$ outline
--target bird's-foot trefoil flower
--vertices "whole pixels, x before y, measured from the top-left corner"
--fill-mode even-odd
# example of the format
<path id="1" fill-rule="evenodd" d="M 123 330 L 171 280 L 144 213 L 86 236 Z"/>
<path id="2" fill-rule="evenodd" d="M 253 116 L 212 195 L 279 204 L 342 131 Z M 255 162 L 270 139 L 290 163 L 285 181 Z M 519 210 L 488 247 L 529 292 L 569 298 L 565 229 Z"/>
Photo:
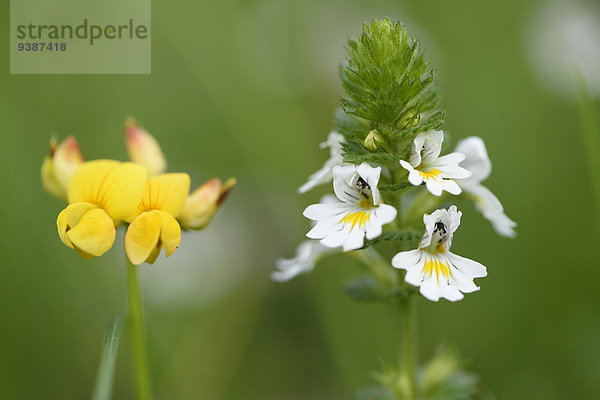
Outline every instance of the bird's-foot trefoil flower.
<path id="1" fill-rule="evenodd" d="M 197 188 L 188 196 L 182 209 L 177 218 L 182 228 L 186 230 L 200 230 L 205 228 L 209 224 L 233 189 L 236 183 L 236 178 L 229 178 L 225 183 L 221 183 L 221 179 L 213 178 Z"/>
<path id="2" fill-rule="evenodd" d="M 276 271 L 271 272 L 271 279 L 277 282 L 283 282 L 288 281 L 301 274 L 307 273 L 313 270 L 318 259 L 327 254 L 336 251 L 323 245 L 319 241 L 313 240 L 307 240 L 302 242 L 301 242 L 296 251 L 295 257 L 288 259 L 278 259 L 276 262 Z"/>
<path id="3" fill-rule="evenodd" d="M 469 178 L 455 180 L 463 190 L 463 192 L 473 198 L 476 207 L 492 224 L 497 233 L 502 236 L 509 237 L 516 237 L 515 228 L 518 224 L 510 219 L 504 212 L 503 206 L 497 197 L 487 188 L 480 183 L 490 175 L 492 166 L 484 143 L 482 139 L 478 137 L 470 137 L 460 141 L 455 150 L 465 155 L 465 159 L 461 162 L 461 166 L 473 173 Z"/>
<path id="4" fill-rule="evenodd" d="M 97 160 L 83 163 L 73 175 L 70 181 L 67 196 L 69 204 L 59 215 L 57 219 L 58 233 L 64 244 L 74 249 L 84 258 L 91 258 L 100 256 L 111 248 L 115 238 L 115 226 L 122 221 L 130 221 L 135 216 L 137 207 L 142 197 L 147 177 L 146 170 L 140 165 L 128 162 L 124 163 L 111 160 Z"/>
<path id="5" fill-rule="evenodd" d="M 182 173 L 170 173 L 158 175 L 149 179 L 146 184 L 143 196 L 137 207 L 136 214 L 128 228 L 125 238 L 125 249 L 131 263 L 137 265 L 145 262 L 153 264 L 164 246 L 167 258 L 173 254 L 179 246 L 181 238 L 181 228 L 175 218 L 181 211 L 186 200 L 190 185 L 190 178 L 188 174 Z"/>
<path id="6" fill-rule="evenodd" d="M 41 167 L 41 176 L 43 187 L 47 192 L 61 200 L 67 200 L 67 191 L 70 180 L 77 169 L 84 161 L 82 154 L 76 139 L 72 136 L 68 136 L 59 144 L 53 136 L 50 141 L 50 155 L 46 156 Z"/>
<path id="7" fill-rule="evenodd" d="M 474 278 L 485 277 L 487 273 L 486 268 L 480 263 L 451 253 L 450 249 L 454 233 L 460 224 L 461 212 L 458 212 L 456 206 L 452 206 L 448 209 L 439 209 L 430 214 L 425 214 L 423 218 L 426 229 L 417 249 L 398 253 L 392 258 L 392 265 L 396 268 L 406 270 L 405 281 L 411 285 L 418 286 L 421 294 L 429 300 L 437 301 L 441 298 L 445 298 L 451 301 L 458 301 L 464 297 L 463 293 L 471 293 L 479 289 L 473 281 Z"/>
<path id="8" fill-rule="evenodd" d="M 342 145 L 345 141 L 344 136 L 334 131 L 330 132 L 326 141 L 321 144 L 321 148 L 329 148 L 330 152 L 330 158 L 325 163 L 322 168 L 311 175 L 306 183 L 301 186 L 298 190 L 299 193 L 304 193 L 319 185 L 327 183 L 332 180 L 332 174 L 334 167 L 338 166 L 343 164 Z"/>
<path id="9" fill-rule="evenodd" d="M 442 131 L 429 131 L 425 133 L 420 133 L 414 140 L 410 152 L 408 161 L 404 160 L 400 160 L 400 165 L 409 172 L 408 180 L 411 184 L 417 186 L 425 182 L 428 191 L 435 196 L 440 196 L 443 190 L 455 195 L 461 194 L 461 189 L 454 180 L 469 177 L 471 173 L 458 165 L 465 158 L 463 154 L 459 153 L 451 153 L 440 157 L 441 147 L 443 142 L 444 136 Z"/>
<path id="10" fill-rule="evenodd" d="M 358 166 L 354 165 L 336 166 L 333 170 L 333 181 L 334 191 L 338 200 L 333 203 L 324 203 L 312 205 L 306 208 L 303 215 L 311 220 L 316 221 L 316 225 L 307 233 L 307 237 L 314 239 L 321 239 L 321 243 L 327 247 L 334 248 L 342 246 L 344 251 L 349 251 L 361 248 L 364 244 L 364 238 L 373 239 L 382 234 L 382 226 L 393 221 L 396 217 L 397 213 L 396 209 L 389 205 L 383 204 L 381 196 L 377 187 L 380 177 L 381 167 L 373 168 L 366 162 Z"/>
<path id="11" fill-rule="evenodd" d="M 144 166 L 147 170 L 149 176 L 157 175 L 165 172 L 167 168 L 167 163 L 160 146 L 156 139 L 139 125 L 136 120 L 132 118 L 128 118 L 125 123 L 125 129 L 124 131 L 126 147 L 130 160 Z"/>

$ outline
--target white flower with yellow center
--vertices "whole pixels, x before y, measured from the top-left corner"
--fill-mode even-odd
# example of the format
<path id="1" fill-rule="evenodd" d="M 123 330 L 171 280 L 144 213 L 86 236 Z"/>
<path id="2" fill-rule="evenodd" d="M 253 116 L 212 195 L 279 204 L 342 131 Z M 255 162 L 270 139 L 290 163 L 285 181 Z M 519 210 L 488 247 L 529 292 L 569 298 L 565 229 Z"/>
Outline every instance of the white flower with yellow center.
<path id="1" fill-rule="evenodd" d="M 397 214 L 396 208 L 383 203 L 377 187 L 380 177 L 381 167 L 374 168 L 365 162 L 358 166 L 354 165 L 337 166 L 333 168 L 333 181 L 334 191 L 338 200 L 334 203 L 315 204 L 306 208 L 303 215 L 317 223 L 307 234 L 308 238 L 319 239 L 324 246 L 332 248 L 342 246 L 344 251 L 356 250 L 363 246 L 365 237 L 370 240 L 381 235 L 383 225 L 393 221 Z"/>
<path id="2" fill-rule="evenodd" d="M 331 181 L 332 177 L 333 168 L 343 164 L 342 145 L 345 141 L 344 136 L 334 131 L 329 133 L 327 140 L 320 145 L 321 148 L 330 148 L 330 158 L 325 163 L 322 168 L 311 175 L 306 183 L 301 186 L 298 190 L 299 193 L 304 193 L 319 185 L 327 183 Z"/>
<path id="3" fill-rule="evenodd" d="M 482 139 L 478 137 L 469 137 L 459 142 L 455 151 L 465 154 L 466 158 L 461 162 L 461 166 L 473 173 L 469 178 L 457 180 L 458 185 L 468 194 L 474 199 L 476 208 L 491 222 L 496 232 L 502 236 L 509 237 L 515 237 L 516 233 L 514 229 L 518 224 L 510 219 L 504 212 L 503 206 L 497 197 L 487 188 L 480 183 L 491 174 L 491 162 L 488 156 L 485 145 Z"/>
<path id="4" fill-rule="evenodd" d="M 440 157 L 441 146 L 444 138 L 442 131 L 430 131 L 425 133 L 421 133 L 414 139 L 408 161 L 400 160 L 400 165 L 409 172 L 408 180 L 411 184 L 417 186 L 425 182 L 427 188 L 430 193 L 436 196 L 440 196 L 444 190 L 452 194 L 457 195 L 461 193 L 461 189 L 453 179 L 460 179 L 467 178 L 472 174 L 458 165 L 466 157 L 460 153 L 453 153 Z"/>
<path id="5" fill-rule="evenodd" d="M 487 276 L 486 268 L 480 263 L 454 254 L 449 251 L 452 243 L 453 234 L 459 226 L 462 213 L 457 211 L 456 206 L 452 206 L 448 209 L 439 209 L 431 214 L 425 214 L 423 218 L 426 229 L 417 249 L 398 253 L 392 258 L 392 265 L 396 268 L 406 270 L 405 281 L 410 284 L 419 287 L 422 295 L 432 301 L 437 301 L 441 298 L 445 298 L 451 301 L 458 301 L 464 297 L 463 293 L 470 293 L 480 289 L 473 282 L 474 278 Z"/>

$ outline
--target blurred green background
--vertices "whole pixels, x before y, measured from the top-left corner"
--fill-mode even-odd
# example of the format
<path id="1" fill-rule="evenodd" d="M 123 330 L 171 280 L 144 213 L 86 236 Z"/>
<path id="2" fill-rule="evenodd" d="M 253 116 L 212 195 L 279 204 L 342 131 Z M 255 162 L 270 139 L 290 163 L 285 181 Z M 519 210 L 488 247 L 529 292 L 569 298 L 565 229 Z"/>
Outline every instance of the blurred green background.
<path id="1" fill-rule="evenodd" d="M 179 252 L 142 269 L 152 372 L 157 399 L 351 399 L 357 390 L 374 382 L 369 372 L 379 370 L 382 360 L 396 361 L 399 330 L 397 315 L 383 306 L 355 303 L 341 291 L 342 283 L 361 272 L 359 264 L 339 255 L 320 263 L 313 273 L 280 285 L 268 279 L 276 258 L 291 256 L 309 227 L 300 211 L 330 189 L 324 187 L 300 197 L 295 190 L 328 156 L 317 147 L 332 127 L 332 115 L 342 91 L 336 74 L 347 36 L 359 34 L 361 21 L 384 16 L 405 22 L 410 33 L 417 36 L 439 73 L 447 116 L 446 128 L 454 140 L 475 134 L 485 139 L 495 169 L 485 184 L 501 198 L 508 215 L 519 223 L 517 240 L 501 239 L 470 203 L 460 203 L 464 221 L 454 240 L 454 252 L 484 262 L 490 275 L 479 281 L 482 290 L 457 303 L 419 301 L 419 337 L 422 359 L 430 357 L 439 343 L 456 346 L 464 356 L 467 368 L 480 374 L 488 388 L 500 399 L 597 399 L 600 363 L 600 305 L 595 212 L 576 102 L 550 93 L 537 80 L 527 58 L 527 28 L 544 1 L 430 1 L 286 0 L 195 2 L 177 0 L 152 4 L 152 74 L 148 76 L 9 76 L 8 29 L 1 34 L 0 117 L 1 130 L 0 331 L 0 399 L 84 399 L 90 397 L 108 319 L 126 310 L 125 271 L 122 237 L 106 256 L 87 262 L 60 243 L 54 222 L 63 205 L 42 191 L 38 172 L 52 133 L 76 135 L 86 158 L 126 158 L 122 135 L 124 117 L 134 115 L 161 143 L 172 171 L 190 171 L 194 186 L 214 176 L 239 178 L 234 194 L 208 230 L 184 235 Z M 119 354 L 114 399 L 133 399 L 129 344 L 124 334 Z M 0 12 L 8 27 L 9 3 L 3 1 Z"/>

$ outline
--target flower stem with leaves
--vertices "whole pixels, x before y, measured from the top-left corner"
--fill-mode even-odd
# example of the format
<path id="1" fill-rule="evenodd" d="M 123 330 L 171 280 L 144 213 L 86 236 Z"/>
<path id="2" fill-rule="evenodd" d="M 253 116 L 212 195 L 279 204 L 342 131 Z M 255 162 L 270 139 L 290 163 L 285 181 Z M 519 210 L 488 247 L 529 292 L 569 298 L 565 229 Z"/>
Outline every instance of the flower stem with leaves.
<path id="1" fill-rule="evenodd" d="M 440 398 L 455 399 L 472 398 L 477 379 L 463 379 L 456 360 L 446 353 L 421 367 L 418 361 L 416 323 L 416 288 L 427 300 L 438 301 L 442 298 L 452 301 L 462 300 L 464 294 L 479 290 L 473 280 L 487 275 L 486 269 L 481 263 L 450 253 L 454 233 L 460 224 L 462 213 L 454 206 L 435 210 L 465 192 L 475 203 L 476 207 L 502 236 L 514 236 L 515 223 L 505 215 L 502 205 L 492 192 L 480 184 L 492 170 L 483 141 L 476 137 L 461 141 L 455 152 L 443 155 L 444 134 L 440 129 L 444 123 L 445 113 L 439 107 L 440 97 L 433 70 L 416 40 L 409 37 L 404 27 L 385 18 L 363 24 L 362 35 L 348 40 L 348 58 L 340 64 L 339 74 L 347 96 L 341 99 L 341 108 L 335 114 L 335 129 L 323 145 L 330 149 L 331 157 L 299 190 L 302 194 L 318 185 L 333 181 L 334 196 L 328 195 L 305 209 L 304 216 L 313 221 L 313 226 L 306 236 L 314 241 L 305 242 L 295 258 L 278 262 L 273 278 L 282 281 L 312 270 L 318 258 L 340 250 L 354 256 L 365 265 L 368 276 L 357 279 L 345 287 L 345 291 L 356 300 L 386 302 L 401 312 L 401 349 L 398 368 L 388 368 L 379 377 L 380 387 L 363 398 L 388 400 Z M 457 382 L 461 384 L 454 397 L 440 395 Z M 425 225 L 425 232 L 419 237 L 421 222 Z M 404 276 L 397 270 L 405 270 Z"/>

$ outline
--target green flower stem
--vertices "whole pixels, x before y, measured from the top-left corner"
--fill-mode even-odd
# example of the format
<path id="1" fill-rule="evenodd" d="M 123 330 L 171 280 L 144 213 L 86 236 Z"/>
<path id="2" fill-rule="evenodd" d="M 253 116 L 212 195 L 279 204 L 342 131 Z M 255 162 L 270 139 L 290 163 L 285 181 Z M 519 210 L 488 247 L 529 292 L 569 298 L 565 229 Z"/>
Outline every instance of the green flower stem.
<path id="1" fill-rule="evenodd" d="M 429 213 L 436 209 L 439 205 L 445 201 L 448 196 L 444 193 L 440 196 L 431 195 L 423 185 L 422 191 L 414 200 L 411 206 L 403 216 L 403 225 L 410 227 L 410 226 L 421 221 L 424 214 Z"/>
<path id="2" fill-rule="evenodd" d="M 402 342 L 400 360 L 401 381 L 405 390 L 403 390 L 406 399 L 411 400 L 417 397 L 416 369 L 417 363 L 416 321 L 416 296 L 410 295 L 399 300 L 399 305 L 401 316 Z"/>
<path id="3" fill-rule="evenodd" d="M 144 326 L 142 304 L 137 272 L 138 267 L 132 264 L 128 261 L 127 281 L 128 289 L 129 323 L 134 368 L 135 386 L 137 400 L 152 400 L 152 395 L 146 348 L 146 342 L 144 330 Z"/>
<path id="4" fill-rule="evenodd" d="M 384 287 L 391 288 L 395 287 L 397 283 L 397 276 L 395 272 L 391 267 L 391 264 L 387 261 L 371 246 L 363 250 L 355 251 L 350 253 L 362 262 L 377 281 L 381 283 Z"/>

